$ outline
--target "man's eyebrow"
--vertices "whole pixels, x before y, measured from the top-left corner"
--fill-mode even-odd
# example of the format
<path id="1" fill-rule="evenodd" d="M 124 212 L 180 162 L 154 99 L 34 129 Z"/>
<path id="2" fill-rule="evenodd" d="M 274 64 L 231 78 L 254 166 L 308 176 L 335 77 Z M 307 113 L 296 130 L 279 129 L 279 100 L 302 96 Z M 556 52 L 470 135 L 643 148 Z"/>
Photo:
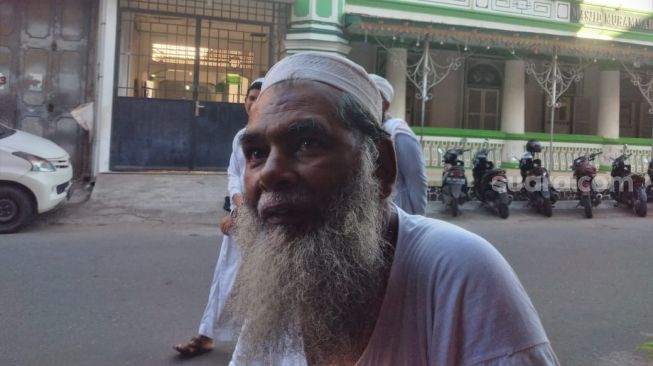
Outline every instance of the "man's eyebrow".
<path id="1" fill-rule="evenodd" d="M 245 132 L 240 136 L 239 143 L 240 145 L 247 143 L 253 142 L 260 139 L 260 134 L 258 133 Z"/>
<path id="2" fill-rule="evenodd" d="M 288 126 L 288 132 L 291 134 L 295 134 L 297 135 L 306 133 L 329 134 L 329 129 L 324 126 L 323 124 L 318 122 L 313 119 L 307 119 L 305 120 L 300 120 L 293 123 Z"/>

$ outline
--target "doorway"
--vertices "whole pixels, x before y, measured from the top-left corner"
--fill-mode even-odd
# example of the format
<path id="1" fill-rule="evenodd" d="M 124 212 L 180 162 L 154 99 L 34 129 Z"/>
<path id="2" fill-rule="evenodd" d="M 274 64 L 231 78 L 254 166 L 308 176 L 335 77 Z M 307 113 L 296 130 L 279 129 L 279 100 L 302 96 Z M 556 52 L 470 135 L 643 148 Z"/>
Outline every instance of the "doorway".
<path id="1" fill-rule="evenodd" d="M 206 17 L 201 15 L 162 13 L 122 8 L 119 14 L 118 49 L 112 132 L 110 167 L 114 170 L 227 170 L 233 137 L 246 124 L 247 118 L 243 105 L 249 83 L 266 73 L 277 53 L 272 38 L 274 26 L 269 23 Z"/>

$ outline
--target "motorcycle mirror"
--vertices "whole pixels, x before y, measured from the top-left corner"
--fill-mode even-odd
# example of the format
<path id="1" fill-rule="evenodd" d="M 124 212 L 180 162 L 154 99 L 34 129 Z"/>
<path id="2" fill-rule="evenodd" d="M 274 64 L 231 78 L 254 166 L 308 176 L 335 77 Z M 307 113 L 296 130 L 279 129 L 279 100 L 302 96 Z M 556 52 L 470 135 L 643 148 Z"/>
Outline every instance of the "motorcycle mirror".
<path id="1" fill-rule="evenodd" d="M 444 150 L 440 147 L 438 147 L 437 150 L 440 154 L 443 154 L 444 152 Z"/>

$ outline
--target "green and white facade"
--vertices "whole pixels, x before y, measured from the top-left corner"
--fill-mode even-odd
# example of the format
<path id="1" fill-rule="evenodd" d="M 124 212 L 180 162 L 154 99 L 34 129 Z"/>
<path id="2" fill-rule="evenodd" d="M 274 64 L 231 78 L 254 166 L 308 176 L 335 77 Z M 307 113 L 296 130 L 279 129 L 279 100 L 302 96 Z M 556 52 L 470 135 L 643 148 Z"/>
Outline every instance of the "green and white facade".
<path id="1" fill-rule="evenodd" d="M 641 171 L 641 156 L 650 156 L 652 126 L 648 101 L 631 82 L 627 69 L 642 75 L 644 81 L 651 80 L 653 57 L 653 10 L 650 0 L 621 0 L 617 9 L 614 1 L 540 0 L 45 0 L 0 0 L 0 122 L 54 140 L 70 152 L 79 175 L 125 170 L 220 170 L 226 168 L 233 135 L 246 121 L 242 105 L 247 86 L 285 55 L 308 50 L 338 53 L 387 78 L 396 89 L 390 112 L 407 120 L 422 137 L 427 166 L 438 167 L 441 160 L 436 148 L 457 144 L 464 136 L 473 149 L 487 138 L 495 149 L 494 159 L 511 168 L 511 157 L 521 155 L 524 142 L 533 137 L 548 142 L 551 116 L 546 94 L 530 70 L 542 70 L 556 55 L 563 70 L 582 65 L 582 77 L 560 97 L 554 116 L 554 170 L 565 170 L 573 158 L 587 151 L 604 150 L 603 169 L 625 142 L 635 155 L 630 159 L 636 171 Z M 431 60 L 445 68 L 437 68 L 440 81 L 430 89 L 424 112 L 412 72 L 429 44 Z M 70 113 L 76 106 L 93 101 L 93 121 L 86 127 L 78 125 Z"/>
<path id="2" fill-rule="evenodd" d="M 617 9 L 614 1 L 478 0 L 295 0 L 285 45 L 286 53 L 314 50 L 340 53 L 362 65 L 369 71 L 383 75 L 393 84 L 396 94 L 390 110 L 391 114 L 405 118 L 422 137 L 427 166 L 438 167 L 441 160 L 436 148 L 457 144 L 464 136 L 471 147 L 478 146 L 487 138 L 495 149 L 496 157 L 504 167 L 515 167 L 510 158 L 521 154 L 526 140 L 536 138 L 548 146 L 551 115 L 546 94 L 534 77 L 526 72 L 529 64 L 540 71 L 557 55 L 561 68 L 581 65 L 582 75 L 559 99 L 554 119 L 554 170 L 567 170 L 573 158 L 587 151 L 605 150 L 601 167 L 607 169 L 611 157 L 626 144 L 635 155 L 630 159 L 635 170 L 642 171 L 642 158 L 651 154 L 651 108 L 624 68 L 642 74 L 644 81 L 652 79 L 646 74 L 653 61 L 653 9 L 649 1 L 621 1 Z M 461 57 L 462 63 L 430 90 L 431 96 L 425 111 L 425 129 L 420 128 L 421 111 L 417 88 L 406 75 L 422 56 L 425 42 L 430 42 L 431 56 L 439 65 L 446 65 L 450 57 Z"/>

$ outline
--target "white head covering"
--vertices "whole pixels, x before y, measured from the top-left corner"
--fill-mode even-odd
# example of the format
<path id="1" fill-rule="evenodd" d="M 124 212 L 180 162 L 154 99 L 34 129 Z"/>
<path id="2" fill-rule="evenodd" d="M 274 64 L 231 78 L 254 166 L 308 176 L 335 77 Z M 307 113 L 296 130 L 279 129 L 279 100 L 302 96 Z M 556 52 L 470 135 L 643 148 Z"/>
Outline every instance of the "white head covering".
<path id="1" fill-rule="evenodd" d="M 379 90 L 384 100 L 391 104 L 394 96 L 394 90 L 392 86 L 387 79 L 375 74 L 369 74 L 370 78 L 372 79 L 376 86 Z"/>
<path id="2" fill-rule="evenodd" d="M 261 94 L 274 85 L 284 80 L 311 80 L 325 83 L 351 95 L 367 110 L 377 123 L 382 123 L 382 100 L 378 90 L 363 67 L 344 57 L 338 55 L 318 52 L 301 52 L 285 58 L 276 63 L 268 72 L 261 89 Z"/>
<path id="3" fill-rule="evenodd" d="M 263 83 L 265 79 L 264 77 L 261 77 L 256 79 L 250 83 L 250 87 L 256 83 L 261 83 L 261 84 Z"/>

